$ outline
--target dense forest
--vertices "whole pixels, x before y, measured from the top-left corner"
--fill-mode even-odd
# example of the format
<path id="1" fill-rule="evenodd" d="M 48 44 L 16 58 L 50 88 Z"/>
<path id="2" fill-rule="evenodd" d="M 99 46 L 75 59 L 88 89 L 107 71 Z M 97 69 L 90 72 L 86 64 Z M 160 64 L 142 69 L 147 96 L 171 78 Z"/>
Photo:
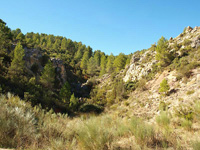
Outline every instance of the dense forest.
<path id="1" fill-rule="evenodd" d="M 23 34 L 20 29 L 11 30 L 2 19 L 0 22 L 0 89 L 2 93 L 12 92 L 14 94 L 19 96 L 26 101 L 29 101 L 33 105 L 41 104 L 43 108 L 52 109 L 55 111 L 64 112 L 70 112 L 79 111 L 83 104 L 88 103 L 88 99 L 91 99 L 91 93 L 94 93 L 93 89 L 96 83 L 92 79 L 105 74 L 111 74 L 114 76 L 130 62 L 131 56 L 133 54 L 127 55 L 121 53 L 117 56 L 112 55 L 114 54 L 107 55 L 99 50 L 93 51 L 91 47 L 64 37 L 30 32 L 30 33 Z M 98 104 L 103 106 L 107 103 L 104 102 L 97 102 L 93 100 L 90 104 Z M 89 81 L 85 84 L 84 84 L 87 80 Z"/>

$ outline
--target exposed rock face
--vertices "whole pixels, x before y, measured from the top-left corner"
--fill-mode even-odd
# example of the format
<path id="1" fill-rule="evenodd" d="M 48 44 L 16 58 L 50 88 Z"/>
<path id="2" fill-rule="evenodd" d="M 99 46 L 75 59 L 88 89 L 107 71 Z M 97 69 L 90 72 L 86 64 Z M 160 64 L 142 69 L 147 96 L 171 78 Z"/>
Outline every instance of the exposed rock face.
<path id="1" fill-rule="evenodd" d="M 195 47 L 198 42 L 198 41 L 200 37 L 200 27 L 194 27 L 194 29 L 192 29 L 189 25 L 186 29 L 185 33 L 180 34 L 179 36 L 175 38 L 173 42 L 169 43 L 170 44 L 174 44 L 174 42 L 177 42 L 177 44 L 180 44 L 184 42 L 184 40 L 188 39 L 188 40 L 192 41 L 191 46 L 194 47 Z"/>
<path id="2" fill-rule="evenodd" d="M 152 69 L 152 65 L 156 63 L 157 61 L 155 59 L 155 52 L 147 51 L 145 53 L 141 55 L 135 54 L 133 55 L 130 65 L 129 64 L 128 69 L 124 78 L 122 79 L 126 82 L 130 80 L 132 81 L 141 79 L 142 77 L 147 75 Z"/>
<path id="3" fill-rule="evenodd" d="M 194 29 L 192 27 L 188 26 L 186 29 L 185 33 L 189 33 Z"/>
<path id="4" fill-rule="evenodd" d="M 152 65 L 156 63 L 155 57 L 156 51 L 152 52 L 149 50 L 147 50 L 144 54 L 138 55 L 138 53 L 134 54 L 131 61 L 129 66 L 126 68 L 127 70 L 125 77 L 122 79 L 126 82 L 130 80 L 132 81 L 141 79 L 142 77 L 147 75 L 152 69 Z M 200 45 L 200 27 L 194 27 L 194 30 L 192 27 L 188 26 L 185 31 L 185 32 L 174 38 L 171 37 L 169 41 L 169 49 L 170 47 L 172 52 L 174 50 L 172 46 L 176 43 L 181 45 L 181 46 L 180 50 L 186 48 L 186 46 L 182 43 L 186 40 L 190 40 L 191 42 L 189 46 L 190 46 L 193 48 L 198 48 Z M 175 52 L 179 55 L 182 53 L 179 51 Z M 151 59 L 148 58 L 150 55 Z"/>
<path id="5" fill-rule="evenodd" d="M 54 68 L 55 66 L 56 76 L 57 80 L 61 82 L 60 83 L 61 85 L 65 83 L 67 78 L 66 71 L 63 61 L 59 59 L 53 58 L 51 58 L 51 63 L 52 61 Z"/>
<path id="6" fill-rule="evenodd" d="M 26 64 L 25 62 L 27 70 L 30 74 L 34 75 L 35 74 L 31 71 L 31 67 L 35 64 L 37 64 L 39 70 L 38 71 L 38 72 L 42 72 L 43 68 L 43 67 L 40 60 L 41 60 L 42 56 L 43 56 L 42 52 L 38 49 L 32 49 L 24 48 L 25 52 L 25 56 L 24 58 L 26 62 Z M 55 68 L 56 74 L 56 78 L 59 82 L 59 86 L 61 86 L 65 83 L 67 78 L 65 66 L 62 60 L 54 58 L 52 58 L 50 59 L 53 64 L 53 65 Z"/>
<path id="7" fill-rule="evenodd" d="M 26 62 L 26 66 L 29 68 L 32 68 L 30 67 L 34 64 L 37 64 L 38 65 L 40 70 L 44 69 L 43 68 L 40 63 L 40 61 L 39 61 L 42 56 L 42 54 L 40 50 L 36 49 L 32 49 L 24 48 L 25 52 L 25 57 L 24 58 Z"/>

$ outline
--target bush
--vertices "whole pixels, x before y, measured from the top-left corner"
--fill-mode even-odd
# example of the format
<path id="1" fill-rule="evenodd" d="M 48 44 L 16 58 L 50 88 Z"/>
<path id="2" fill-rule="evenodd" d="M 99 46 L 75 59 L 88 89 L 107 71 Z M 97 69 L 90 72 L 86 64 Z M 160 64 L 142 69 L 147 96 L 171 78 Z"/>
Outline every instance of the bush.
<path id="1" fill-rule="evenodd" d="M 194 111 L 192 107 L 190 106 L 185 105 L 181 105 L 175 108 L 175 115 L 181 118 L 183 118 L 187 120 L 193 120 L 194 116 Z"/>
<path id="2" fill-rule="evenodd" d="M 191 130 L 192 126 L 192 122 L 190 120 L 186 119 L 182 119 L 181 124 L 182 127 L 188 130 Z"/>
<path id="3" fill-rule="evenodd" d="M 139 81 L 136 86 L 138 86 L 136 87 L 143 91 L 147 90 L 146 84 L 146 80 L 144 79 L 143 79 L 139 80 Z"/>
<path id="4" fill-rule="evenodd" d="M 193 94 L 195 91 L 194 90 L 190 90 L 189 92 L 188 90 L 186 94 L 189 95 Z"/>
<path id="5" fill-rule="evenodd" d="M 160 115 L 156 117 L 156 121 L 160 126 L 164 126 L 165 127 L 169 125 L 170 123 L 170 119 L 168 113 L 163 111 L 163 113 L 162 111 Z"/>
<path id="6" fill-rule="evenodd" d="M 79 110 L 82 112 L 87 113 L 91 112 L 100 113 L 103 111 L 103 107 L 96 105 L 92 104 L 88 104 L 86 103 L 82 105 Z"/>
<path id="7" fill-rule="evenodd" d="M 155 133 L 153 127 L 150 125 L 146 124 L 139 119 L 137 118 L 132 118 L 130 124 L 130 129 L 133 134 L 135 137 L 136 141 L 140 144 L 144 145 L 147 144 L 147 145 L 149 144 L 153 144 L 155 139 Z"/>
<path id="8" fill-rule="evenodd" d="M 132 91 L 136 89 L 137 85 L 137 81 L 128 81 L 125 85 L 125 89 L 129 91 Z"/>
<path id="9" fill-rule="evenodd" d="M 166 79 L 163 79 L 163 80 L 160 84 L 159 92 L 163 93 L 165 96 L 170 88 L 168 83 Z"/>
<path id="10" fill-rule="evenodd" d="M 0 118 L 0 146 L 3 147 L 7 148 L 14 147 L 14 148 L 21 147 L 25 147 L 26 145 L 30 145 L 33 141 L 37 139 L 36 133 L 37 129 L 36 129 L 35 125 L 37 122 L 37 120 L 35 116 L 33 111 L 31 109 L 27 109 L 31 107 L 29 104 L 27 108 L 25 108 L 25 103 L 21 101 L 18 97 L 15 97 L 9 94 L 8 93 L 9 101 L 8 101 L 5 96 L 0 96 L 0 105 L 1 109 Z"/>
<path id="11" fill-rule="evenodd" d="M 164 101 L 160 101 L 159 108 L 159 110 L 164 111 L 168 110 L 167 109 L 167 105 Z"/>
<path id="12" fill-rule="evenodd" d="M 111 143 L 113 142 L 114 138 L 125 135 L 127 132 L 128 134 L 128 128 L 122 124 L 121 120 L 115 119 L 115 121 L 112 120 L 114 119 L 108 116 L 100 116 L 98 117 L 92 117 L 89 119 L 83 122 L 79 123 L 79 128 L 77 131 L 77 136 L 78 144 L 81 149 L 90 150 L 101 150 L 106 149 L 104 150 L 110 149 Z"/>

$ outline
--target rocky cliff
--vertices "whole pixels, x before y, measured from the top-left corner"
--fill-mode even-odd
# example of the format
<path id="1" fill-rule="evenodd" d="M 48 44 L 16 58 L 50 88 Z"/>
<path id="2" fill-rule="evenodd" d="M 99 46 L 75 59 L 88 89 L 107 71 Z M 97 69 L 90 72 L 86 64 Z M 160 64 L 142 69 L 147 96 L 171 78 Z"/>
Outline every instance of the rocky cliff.
<path id="1" fill-rule="evenodd" d="M 158 62 L 156 61 L 155 57 L 156 51 L 151 51 L 153 50 L 149 49 L 144 52 L 145 53 L 139 52 L 133 54 L 132 59 L 129 66 L 127 67 L 127 71 L 123 79 L 125 82 L 130 81 L 138 80 L 145 76 L 150 72 L 152 71 L 152 65 Z M 184 30 L 184 32 L 179 35 L 175 38 L 170 37 L 168 47 L 171 51 L 175 51 L 174 45 L 176 44 L 180 46 L 179 47 L 177 51 L 176 50 L 177 55 L 181 55 L 182 49 L 183 51 L 186 47 L 186 45 L 197 49 L 200 45 L 200 27 L 195 27 L 193 28 L 189 26 Z"/>

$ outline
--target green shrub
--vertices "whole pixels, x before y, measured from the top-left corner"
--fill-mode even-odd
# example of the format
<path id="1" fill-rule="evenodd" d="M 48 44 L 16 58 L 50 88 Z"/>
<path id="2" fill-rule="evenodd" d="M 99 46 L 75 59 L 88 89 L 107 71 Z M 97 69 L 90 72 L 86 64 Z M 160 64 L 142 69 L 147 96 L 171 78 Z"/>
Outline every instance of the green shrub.
<path id="1" fill-rule="evenodd" d="M 131 119 L 130 125 L 130 129 L 134 136 L 135 136 L 136 140 L 139 144 L 146 145 L 154 143 L 155 138 L 155 134 L 153 126 L 146 124 L 139 119 L 134 117 L 134 118 Z"/>
<path id="2" fill-rule="evenodd" d="M 164 101 L 160 101 L 159 108 L 159 110 L 164 111 L 168 110 L 167 109 L 167 105 L 168 106 Z"/>
<path id="3" fill-rule="evenodd" d="M 156 121 L 160 126 L 164 126 L 165 127 L 169 125 L 170 123 L 170 118 L 167 112 L 162 111 L 160 115 L 156 117 Z"/>
<path id="4" fill-rule="evenodd" d="M 188 130 L 191 130 L 192 126 L 192 122 L 190 120 L 186 119 L 182 119 L 181 124 L 182 127 Z"/>
<path id="5" fill-rule="evenodd" d="M 77 131 L 77 138 L 79 146 L 81 149 L 90 150 L 98 150 L 109 149 L 111 144 L 113 141 L 115 137 L 122 136 L 126 133 L 128 132 L 128 131 L 127 127 L 123 126 L 121 121 L 119 120 L 117 120 L 113 121 L 113 119 L 107 116 L 102 116 L 104 117 L 92 117 L 84 122 L 83 121 L 81 126 L 79 122 L 79 124 L 80 128 Z"/>
<path id="6" fill-rule="evenodd" d="M 86 113 L 90 112 L 101 113 L 103 111 L 103 107 L 96 105 L 92 104 L 88 104 L 86 103 L 82 105 L 79 110 L 82 112 Z"/>
<path id="7" fill-rule="evenodd" d="M 189 120 L 193 120 L 194 118 L 194 112 L 193 107 L 185 105 L 179 105 L 179 106 L 175 108 L 175 115 L 181 118 L 183 118 Z"/>
<path id="8" fill-rule="evenodd" d="M 189 92 L 188 90 L 186 94 L 189 95 L 193 94 L 195 91 L 194 90 L 190 90 Z"/>
<path id="9" fill-rule="evenodd" d="M 137 86 L 137 88 L 143 91 L 147 90 L 146 84 L 146 80 L 144 79 L 140 79 L 142 80 L 139 80 L 136 86 Z"/>
<path id="10" fill-rule="evenodd" d="M 128 81 L 125 85 L 126 90 L 129 90 L 127 91 L 131 90 L 135 90 L 137 87 L 137 81 Z"/>
<path id="11" fill-rule="evenodd" d="M 7 98 L 5 96 L 1 96 L 0 99 L 0 105 L 1 109 L 0 118 L 0 145 L 1 147 L 10 148 L 25 147 L 26 145 L 30 145 L 31 143 L 37 139 L 36 133 L 37 129 L 36 129 L 35 125 L 37 122 L 37 120 L 32 109 L 27 109 L 32 107 L 29 104 L 27 108 L 25 107 L 25 103 L 21 101 L 18 97 L 15 97 L 9 94 L 8 95 L 9 99 L 5 99 Z"/>
<path id="12" fill-rule="evenodd" d="M 163 93 L 165 96 L 170 88 L 168 83 L 166 79 L 163 79 L 163 80 L 160 84 L 159 92 Z"/>

